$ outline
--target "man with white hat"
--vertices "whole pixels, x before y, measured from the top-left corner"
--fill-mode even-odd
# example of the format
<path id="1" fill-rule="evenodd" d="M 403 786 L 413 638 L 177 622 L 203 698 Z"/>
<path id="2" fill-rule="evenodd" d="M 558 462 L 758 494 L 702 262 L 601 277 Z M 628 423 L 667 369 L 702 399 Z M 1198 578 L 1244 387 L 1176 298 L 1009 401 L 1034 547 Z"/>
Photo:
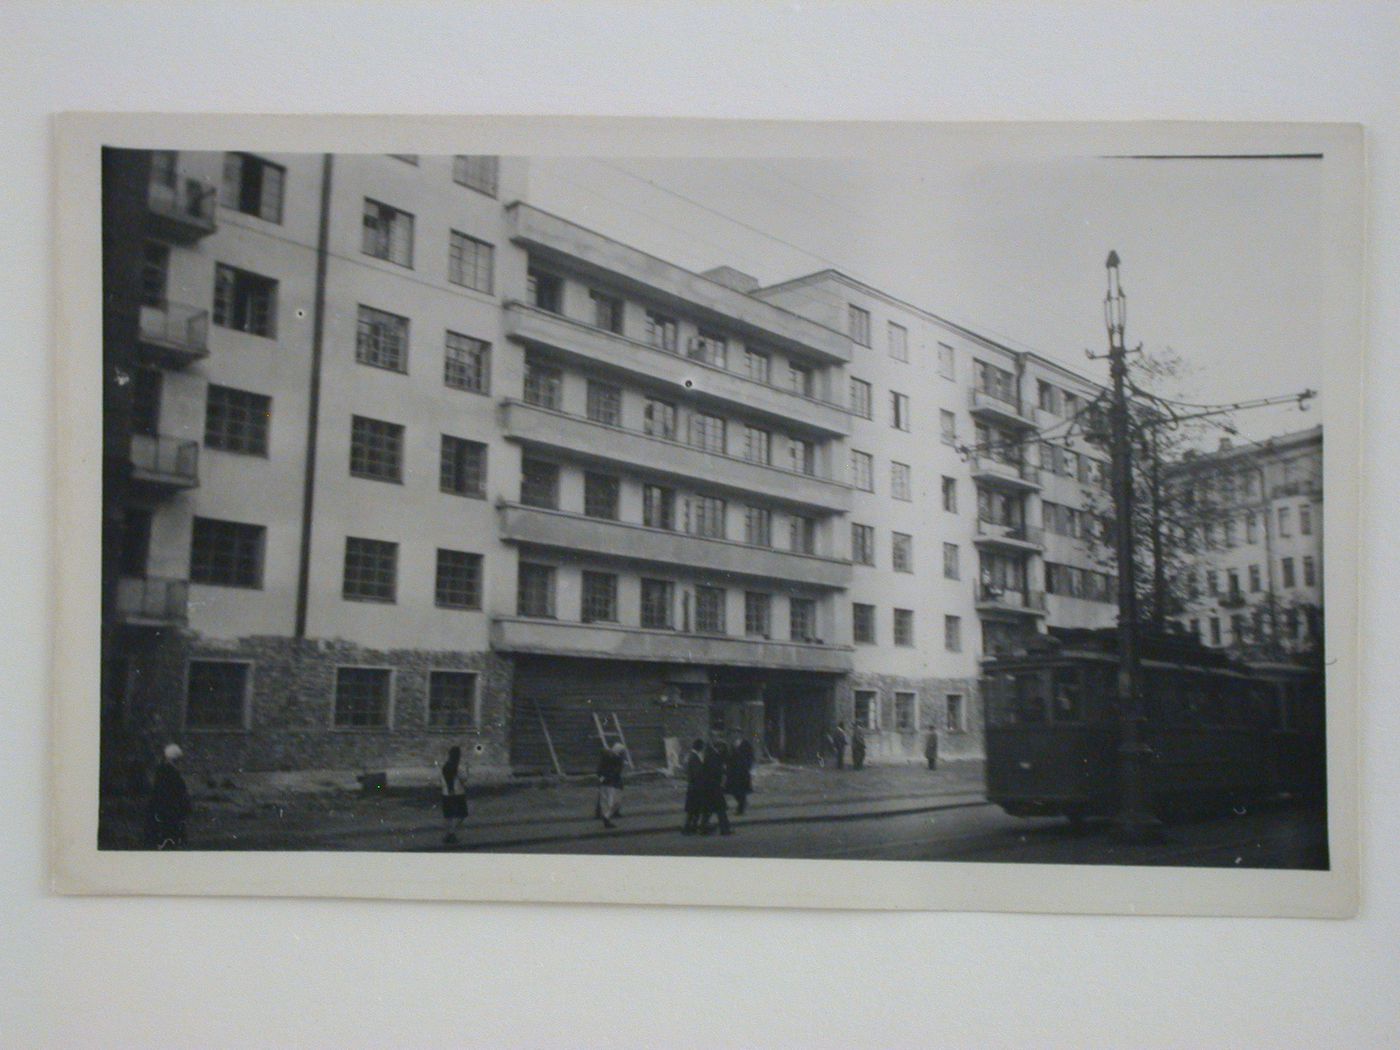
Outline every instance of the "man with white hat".
<path id="1" fill-rule="evenodd" d="M 600 756 L 597 771 L 599 786 L 598 812 L 606 828 L 616 827 L 613 820 L 620 808 L 626 748 L 621 742 L 615 742 L 609 747 L 604 748 Z"/>
<path id="2" fill-rule="evenodd" d="M 145 844 L 150 849 L 180 849 L 186 845 L 186 821 L 192 808 L 185 780 L 175 764 L 184 755 L 182 750 L 176 743 L 170 743 L 164 749 L 162 762 L 156 768 L 147 810 Z"/>

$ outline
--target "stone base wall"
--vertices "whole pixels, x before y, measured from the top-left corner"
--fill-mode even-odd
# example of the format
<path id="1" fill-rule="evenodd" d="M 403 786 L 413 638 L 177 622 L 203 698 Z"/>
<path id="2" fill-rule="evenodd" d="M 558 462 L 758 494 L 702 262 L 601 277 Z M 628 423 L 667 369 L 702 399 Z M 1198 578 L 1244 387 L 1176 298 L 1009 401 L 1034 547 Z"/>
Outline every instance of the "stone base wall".
<path id="1" fill-rule="evenodd" d="M 863 690 L 874 691 L 879 699 L 878 728 L 865 730 L 867 750 L 866 760 L 868 764 L 923 763 L 930 733 L 937 732 L 938 760 L 979 759 L 985 757 L 981 700 L 977 679 L 963 678 L 917 678 L 871 673 L 854 673 L 843 678 L 836 688 L 836 718 L 850 728 L 854 721 L 854 693 Z M 907 732 L 896 727 L 895 692 L 914 692 L 917 698 L 917 730 Z M 953 694 L 963 696 L 963 730 L 948 731 L 947 697 Z"/>

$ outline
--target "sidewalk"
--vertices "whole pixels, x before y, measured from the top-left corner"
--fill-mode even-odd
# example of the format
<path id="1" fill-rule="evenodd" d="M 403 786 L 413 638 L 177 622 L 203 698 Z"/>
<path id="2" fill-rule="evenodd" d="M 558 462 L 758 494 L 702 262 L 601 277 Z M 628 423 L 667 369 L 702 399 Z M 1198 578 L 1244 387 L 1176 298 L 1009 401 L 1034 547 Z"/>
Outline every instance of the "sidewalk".
<path id="1" fill-rule="evenodd" d="M 355 793 L 288 794 L 274 801 L 253 801 L 231 792 L 196 795 L 196 811 L 190 825 L 190 848 L 213 850 L 229 849 L 440 850 L 443 827 L 436 790 L 427 784 L 420 792 L 365 796 Z M 754 771 L 755 790 L 743 820 L 745 826 L 888 816 L 979 803 L 984 799 L 981 762 L 956 762 L 932 771 L 920 766 L 873 766 L 860 771 L 762 765 Z M 525 782 L 471 795 L 471 814 L 455 849 L 509 849 L 584 838 L 628 836 L 677 829 L 682 821 L 685 783 L 660 777 L 640 777 L 626 786 L 619 829 L 605 830 L 593 815 L 596 789 L 592 782 Z M 100 839 L 105 848 L 131 848 L 139 842 L 139 805 L 132 803 L 104 811 Z"/>

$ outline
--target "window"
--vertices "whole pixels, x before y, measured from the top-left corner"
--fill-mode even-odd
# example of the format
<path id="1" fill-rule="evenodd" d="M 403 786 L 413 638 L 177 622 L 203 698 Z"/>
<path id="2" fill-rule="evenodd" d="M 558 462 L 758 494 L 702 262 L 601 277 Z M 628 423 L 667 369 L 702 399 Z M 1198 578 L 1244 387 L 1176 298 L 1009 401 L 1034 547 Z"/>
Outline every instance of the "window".
<path id="1" fill-rule="evenodd" d="M 962 648 L 961 617 L 945 615 L 944 620 L 944 642 L 946 650 L 952 652 L 960 652 Z"/>
<path id="2" fill-rule="evenodd" d="M 953 347 L 940 343 L 938 347 L 938 367 L 939 373 L 944 379 L 955 380 L 955 353 Z"/>
<path id="3" fill-rule="evenodd" d="M 362 253 L 406 267 L 412 267 L 413 237 L 413 216 L 388 205 L 366 198 L 364 202 L 363 219 Z"/>
<path id="4" fill-rule="evenodd" d="M 617 576 L 611 573 L 584 571 L 582 577 L 581 611 L 580 616 L 583 623 L 617 622 Z"/>
<path id="5" fill-rule="evenodd" d="M 1312 534 L 1312 517 L 1310 504 L 1303 504 L 1298 507 L 1299 521 L 1299 531 L 1301 535 L 1308 536 Z"/>
<path id="6" fill-rule="evenodd" d="M 1210 640 L 1212 645 L 1219 646 L 1222 640 L 1221 623 L 1218 617 L 1211 617 L 1209 621 L 1210 635 Z"/>
<path id="7" fill-rule="evenodd" d="M 816 542 L 816 523 L 813 518 L 797 514 L 793 514 L 790 519 L 790 550 L 797 553 L 814 554 Z"/>
<path id="8" fill-rule="evenodd" d="M 814 378 L 812 370 L 808 366 L 793 362 L 789 362 L 788 381 L 788 386 L 791 391 L 805 397 L 812 397 L 814 388 Z"/>
<path id="9" fill-rule="evenodd" d="M 244 729 L 249 665 L 241 662 L 198 660 L 191 660 L 188 666 L 186 695 L 185 726 L 191 729 Z"/>
<path id="10" fill-rule="evenodd" d="M 482 340 L 448 331 L 445 342 L 444 384 L 451 388 L 481 394 L 490 394 L 490 344 Z"/>
<path id="11" fill-rule="evenodd" d="M 675 491 L 669 488 L 653 485 L 643 485 L 643 524 L 648 527 L 670 530 L 675 529 Z"/>
<path id="12" fill-rule="evenodd" d="M 892 390 L 890 394 L 891 410 L 891 425 L 897 429 L 910 431 L 910 404 L 908 396 Z"/>
<path id="13" fill-rule="evenodd" d="M 889 350 L 890 357 L 900 361 L 908 362 L 908 332 L 906 328 L 891 321 L 887 323 Z"/>
<path id="14" fill-rule="evenodd" d="M 959 549 L 957 544 L 944 542 L 943 547 L 943 573 L 945 578 L 955 580 L 960 579 L 960 572 Z"/>
<path id="15" fill-rule="evenodd" d="M 771 376 L 771 361 L 768 354 L 752 348 L 745 348 L 745 372 L 750 379 L 763 384 L 769 384 Z"/>
<path id="16" fill-rule="evenodd" d="M 1282 574 L 1282 582 L 1284 587 L 1290 588 L 1296 586 L 1294 559 L 1291 557 L 1284 557 L 1281 562 Z"/>
<path id="17" fill-rule="evenodd" d="M 641 627 L 653 629 L 671 629 L 673 625 L 673 607 L 674 585 L 669 581 L 645 578 L 641 579 Z"/>
<path id="18" fill-rule="evenodd" d="M 960 733 L 966 731 L 966 709 L 964 696 L 960 694 L 947 694 L 945 701 L 945 730 L 951 733 Z"/>
<path id="19" fill-rule="evenodd" d="M 1236 536 L 1235 521 L 1232 519 L 1227 519 L 1224 523 L 1224 543 L 1227 548 L 1233 548 L 1236 544 Z"/>
<path id="20" fill-rule="evenodd" d="M 745 542 L 751 545 L 765 547 L 772 547 L 772 518 L 771 511 L 765 508 L 749 506 L 744 510 L 745 534 Z"/>
<path id="21" fill-rule="evenodd" d="M 479 724 L 479 714 L 476 701 L 477 693 L 477 674 L 470 672 L 433 670 L 429 672 L 428 707 L 428 726 L 435 729 L 475 729 Z"/>
<path id="22" fill-rule="evenodd" d="M 518 567 L 517 596 L 517 614 L 522 617 L 543 618 L 554 618 L 555 569 L 551 566 L 521 561 Z"/>
<path id="23" fill-rule="evenodd" d="M 539 309 L 554 313 L 562 313 L 563 305 L 563 280 L 558 275 L 531 267 L 527 271 L 527 299 L 530 304 Z"/>
<path id="24" fill-rule="evenodd" d="M 727 351 L 725 337 L 702 330 L 689 340 L 688 357 L 721 369 L 726 367 Z"/>
<path id="25" fill-rule="evenodd" d="M 891 461 L 891 494 L 894 499 L 905 501 L 912 501 L 911 474 L 909 464 Z"/>
<path id="26" fill-rule="evenodd" d="M 523 394 L 526 403 L 555 411 L 560 410 L 562 397 L 562 371 L 555 367 L 527 361 L 525 370 Z"/>
<path id="27" fill-rule="evenodd" d="M 624 313 L 622 300 L 616 296 L 597 290 L 589 290 L 593 311 L 593 323 L 595 327 L 620 335 L 623 330 L 623 319 Z"/>
<path id="28" fill-rule="evenodd" d="M 917 719 L 916 694 L 912 692 L 898 692 L 894 692 L 895 719 L 895 729 L 900 732 L 914 732 L 918 730 Z"/>
<path id="29" fill-rule="evenodd" d="M 1261 588 L 1261 576 L 1260 565 L 1253 564 L 1248 567 L 1249 586 L 1250 592 L 1258 592 Z"/>
<path id="30" fill-rule="evenodd" d="M 165 307 L 170 251 L 168 246 L 160 242 L 148 241 L 144 244 L 141 277 L 141 305 L 161 308 Z"/>
<path id="31" fill-rule="evenodd" d="M 271 399 L 263 395 L 211 384 L 207 389 L 204 445 L 209 448 L 232 452 L 264 456 L 268 455 L 268 431 L 270 416 Z"/>
<path id="32" fill-rule="evenodd" d="M 852 304 L 848 304 L 848 334 L 853 341 L 859 345 L 867 347 L 871 346 L 870 317 L 869 312 Z"/>
<path id="33" fill-rule="evenodd" d="M 587 401 L 586 406 L 588 419 L 608 426 L 619 427 L 622 421 L 622 390 L 614 385 L 594 380 L 587 380 Z"/>
<path id="34" fill-rule="evenodd" d="M 177 182 L 178 174 L 178 151 L 156 150 L 151 153 L 151 184 L 167 188 L 174 188 Z"/>
<path id="35" fill-rule="evenodd" d="M 897 532 L 892 532 L 892 565 L 894 572 L 913 573 L 914 569 L 913 560 L 913 535 Z"/>
<path id="36" fill-rule="evenodd" d="M 521 487 L 520 502 L 524 505 L 548 509 L 558 509 L 559 467 L 555 464 L 526 457 L 522 461 Z"/>
<path id="37" fill-rule="evenodd" d="M 814 599 L 792 597 L 789 602 L 790 608 L 790 640 L 810 643 L 817 641 L 816 628 L 816 604 Z"/>
<path id="38" fill-rule="evenodd" d="M 1192 638 L 1200 639 L 1200 622 L 1199 618 L 1191 618 L 1188 627 L 1188 632 Z"/>
<path id="39" fill-rule="evenodd" d="M 352 537 L 347 537 L 345 551 L 342 596 L 347 600 L 358 600 L 392 602 L 396 600 L 396 568 L 398 544 L 391 542 Z"/>
<path id="40" fill-rule="evenodd" d="M 388 669 L 353 667 L 339 667 L 336 671 L 336 678 L 333 723 L 336 728 L 388 728 L 391 674 Z"/>
<path id="41" fill-rule="evenodd" d="M 489 243 L 454 230 L 450 232 L 448 280 L 452 283 L 489 295 L 493 292 L 494 247 Z"/>
<path id="42" fill-rule="evenodd" d="M 616 520 L 618 515 L 620 488 L 620 480 L 615 476 L 587 471 L 584 476 L 584 514 L 589 517 L 612 520 Z"/>
<path id="43" fill-rule="evenodd" d="M 761 428 L 745 424 L 744 429 L 744 448 L 743 455 L 746 460 L 766 465 L 771 462 L 771 436 L 769 432 Z"/>
<path id="44" fill-rule="evenodd" d="M 263 526 L 206 518 L 195 517 L 193 521 L 191 552 L 190 580 L 195 583 L 259 589 L 262 585 L 262 568 L 265 531 Z"/>
<path id="45" fill-rule="evenodd" d="M 1314 557 L 1310 556 L 1303 556 L 1302 560 L 1303 578 L 1303 584 L 1310 587 L 1316 585 L 1316 566 Z"/>
<path id="46" fill-rule="evenodd" d="M 674 441 L 677 435 L 677 409 L 675 404 L 662 400 L 648 397 L 644 409 L 644 432 L 651 436 Z"/>
<path id="47" fill-rule="evenodd" d="M 725 538 L 725 501 L 717 497 L 697 496 L 689 501 L 690 514 L 689 531 L 696 536 L 721 539 Z"/>
<path id="48" fill-rule="evenodd" d="M 879 729 L 878 694 L 872 690 L 854 690 L 853 695 L 853 724 L 864 729 L 872 730 Z"/>
<path id="49" fill-rule="evenodd" d="M 285 168 L 246 153 L 229 152 L 224 155 L 221 203 L 226 207 L 275 223 L 281 223 Z"/>
<path id="50" fill-rule="evenodd" d="M 875 562 L 875 535 L 873 526 L 858 524 L 852 524 L 851 555 L 852 561 L 857 564 L 873 566 Z"/>
<path id="51" fill-rule="evenodd" d="M 1235 614 L 1231 616 L 1231 628 L 1233 640 L 1237 644 L 1243 644 L 1247 642 L 1248 638 L 1247 632 L 1246 619 L 1243 614 Z"/>
<path id="52" fill-rule="evenodd" d="M 1009 404 L 1016 404 L 1015 377 L 1011 372 L 983 361 L 975 361 L 976 389 L 996 399 Z"/>
<path id="53" fill-rule="evenodd" d="M 1058 388 L 1043 380 L 1037 380 L 1037 405 L 1042 410 L 1057 416 L 1061 414 L 1061 407 L 1060 392 Z"/>
<path id="54" fill-rule="evenodd" d="M 1253 544 L 1257 542 L 1258 520 L 1253 512 L 1248 512 L 1245 517 L 1246 533 L 1246 543 Z"/>
<path id="55" fill-rule="evenodd" d="M 1219 581 L 1218 570 L 1206 570 L 1206 588 L 1208 593 L 1213 596 L 1219 595 Z"/>
<path id="56" fill-rule="evenodd" d="M 485 498 L 488 450 L 485 444 L 449 435 L 441 435 L 440 488 L 443 493 L 479 498 Z"/>
<path id="57" fill-rule="evenodd" d="M 725 437 L 725 419 L 700 413 L 694 413 L 690 419 L 690 444 L 695 447 L 723 454 L 726 448 Z"/>
<path id="58" fill-rule="evenodd" d="M 850 409 L 853 415 L 867 419 L 872 418 L 872 387 L 870 383 L 854 378 L 850 378 Z"/>
<path id="59" fill-rule="evenodd" d="M 718 634 L 726 634 L 726 621 L 725 612 L 726 594 L 725 589 L 707 586 L 696 586 L 695 591 L 695 623 L 697 633 Z"/>
<path id="60" fill-rule="evenodd" d="M 678 325 L 674 318 L 649 310 L 646 313 L 646 326 L 647 342 L 652 346 L 674 354 L 678 349 Z"/>
<path id="61" fill-rule="evenodd" d="M 405 317 L 360 305 L 357 314 L 357 330 L 356 359 L 358 363 L 400 372 L 406 372 L 409 334 L 409 320 Z"/>
<path id="62" fill-rule="evenodd" d="M 851 457 L 852 486 L 865 491 L 874 491 L 873 476 L 873 457 L 868 453 L 852 449 Z"/>
<path id="63" fill-rule="evenodd" d="M 912 647 L 914 643 L 914 614 L 912 610 L 895 608 L 893 612 L 893 627 L 894 645 L 902 647 Z"/>
<path id="64" fill-rule="evenodd" d="M 769 638 L 771 634 L 771 594 L 759 592 L 745 592 L 745 635 L 752 637 Z"/>
<path id="65" fill-rule="evenodd" d="M 956 415 L 950 410 L 940 410 L 940 436 L 943 443 L 951 445 L 956 443 L 957 438 L 956 425 Z"/>
<path id="66" fill-rule="evenodd" d="M 1228 594 L 1230 598 L 1237 598 L 1240 594 L 1240 578 L 1237 570 L 1231 569 L 1227 571 L 1228 581 Z"/>
<path id="67" fill-rule="evenodd" d="M 440 607 L 462 609 L 480 609 L 482 601 L 482 555 L 473 553 L 442 549 L 437 549 L 435 589 L 435 604 Z"/>
<path id="68" fill-rule="evenodd" d="M 957 482 L 955 478 L 943 476 L 941 482 L 942 508 L 946 512 L 957 514 Z"/>
<path id="69" fill-rule="evenodd" d="M 498 191 L 499 157 L 487 155 L 455 155 L 453 162 L 453 177 L 455 182 L 477 191 L 495 197 Z"/>
<path id="70" fill-rule="evenodd" d="M 350 454 L 350 472 L 353 477 L 395 482 L 402 482 L 402 454 L 404 427 L 400 425 L 353 415 Z"/>
<path id="71" fill-rule="evenodd" d="M 874 605 L 859 603 L 852 603 L 852 623 L 853 641 L 857 644 L 876 644 L 876 611 Z"/>
<path id="72" fill-rule="evenodd" d="M 273 339 L 276 333 L 276 315 L 277 281 L 222 264 L 216 264 L 213 320 L 215 325 Z"/>
<path id="73" fill-rule="evenodd" d="M 1290 514 L 1290 509 L 1286 507 L 1278 508 L 1278 525 L 1280 537 L 1288 537 L 1292 536 Z"/>
<path id="74" fill-rule="evenodd" d="M 814 476 L 816 472 L 816 450 L 814 442 L 793 437 L 790 441 L 790 449 L 791 469 L 795 472 L 810 476 Z"/>

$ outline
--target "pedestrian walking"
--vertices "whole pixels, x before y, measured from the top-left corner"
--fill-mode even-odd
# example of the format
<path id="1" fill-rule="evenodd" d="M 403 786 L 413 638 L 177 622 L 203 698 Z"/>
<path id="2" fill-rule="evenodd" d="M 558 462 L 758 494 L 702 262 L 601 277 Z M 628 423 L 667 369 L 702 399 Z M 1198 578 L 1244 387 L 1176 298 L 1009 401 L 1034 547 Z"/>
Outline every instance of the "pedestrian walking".
<path id="1" fill-rule="evenodd" d="M 685 770 L 687 785 L 685 800 L 685 821 L 683 827 L 683 834 L 695 834 L 699 829 L 705 809 L 703 789 L 703 768 L 705 756 L 704 740 L 696 739 L 685 759 Z"/>
<path id="2" fill-rule="evenodd" d="M 155 770 L 146 812 L 145 844 L 148 848 L 160 850 L 185 848 L 186 843 L 186 825 L 192 806 L 186 783 L 176 764 L 183 756 L 183 751 L 177 744 L 171 743 L 164 748 L 162 760 Z"/>
<path id="3" fill-rule="evenodd" d="M 458 835 L 468 815 L 468 807 L 466 795 L 466 770 L 461 760 L 461 747 L 453 745 L 440 769 L 442 813 L 446 830 L 443 836 L 443 844 L 455 844 L 458 840 Z"/>
<path id="4" fill-rule="evenodd" d="M 619 741 L 604 749 L 600 756 L 597 769 L 599 787 L 598 800 L 598 812 L 605 828 L 615 828 L 614 818 L 620 809 L 625 755 L 625 746 Z"/>
<path id="5" fill-rule="evenodd" d="M 925 750 L 925 756 L 927 761 L 928 769 L 932 770 L 936 769 L 938 749 L 938 737 L 935 729 L 930 729 L 926 737 Z"/>
<path id="6" fill-rule="evenodd" d="M 736 799 L 736 815 L 742 815 L 746 812 L 747 797 L 753 791 L 752 774 L 755 753 L 751 741 L 744 737 L 736 737 L 733 746 L 729 751 L 725 779 L 725 791 Z"/>
<path id="7" fill-rule="evenodd" d="M 855 724 L 852 729 L 850 747 L 851 745 L 852 769 L 857 770 L 863 769 L 866 755 L 866 744 L 864 732 L 860 724 Z"/>
<path id="8" fill-rule="evenodd" d="M 829 727 L 824 729 L 821 736 L 817 759 L 818 768 L 824 768 L 828 757 L 832 754 L 834 745 L 833 742 L 833 730 Z"/>
<path id="9" fill-rule="evenodd" d="M 834 764 L 838 770 L 844 768 L 845 752 L 848 740 L 844 727 L 844 723 L 840 722 L 832 732 L 832 748 Z"/>
<path id="10" fill-rule="evenodd" d="M 724 785 L 727 751 L 722 741 L 713 741 L 706 750 L 701 769 L 701 790 L 702 812 L 699 830 L 701 834 L 708 834 L 711 830 L 710 817 L 716 817 L 721 835 L 728 835 L 732 833 L 728 817 L 727 800 L 724 791 Z"/>

